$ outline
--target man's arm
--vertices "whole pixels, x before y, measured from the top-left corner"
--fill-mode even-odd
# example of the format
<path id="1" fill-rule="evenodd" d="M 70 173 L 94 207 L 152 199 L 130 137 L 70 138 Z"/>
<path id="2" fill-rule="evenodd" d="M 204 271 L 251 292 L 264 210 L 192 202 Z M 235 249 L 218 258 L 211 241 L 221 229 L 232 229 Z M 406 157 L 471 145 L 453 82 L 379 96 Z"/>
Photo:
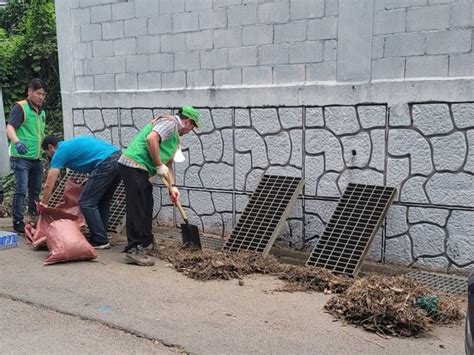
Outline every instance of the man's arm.
<path id="1" fill-rule="evenodd" d="M 48 173 L 46 181 L 44 186 L 42 199 L 40 203 L 44 205 L 44 207 L 48 206 L 49 200 L 52 194 L 52 192 L 60 172 L 60 169 L 55 168 L 51 168 Z"/>
<path id="2" fill-rule="evenodd" d="M 24 120 L 24 115 L 23 110 L 20 105 L 16 104 L 12 107 L 12 109 L 10 113 L 8 122 L 7 127 L 7 135 L 10 140 L 14 143 L 17 143 L 19 139 L 18 138 L 16 133 L 16 129 L 18 129 L 22 124 Z"/>
<path id="3" fill-rule="evenodd" d="M 7 133 L 7 135 L 10 141 L 12 141 L 15 145 L 19 140 L 17 136 L 15 126 L 14 128 L 11 124 L 7 124 L 7 129 L 6 127 Z"/>
<path id="4" fill-rule="evenodd" d="M 163 164 L 160 157 L 160 144 L 161 140 L 160 136 L 157 132 L 153 131 L 147 136 L 146 142 L 148 151 L 155 165 L 155 166 L 159 166 Z"/>
<path id="5" fill-rule="evenodd" d="M 168 173 L 169 178 L 170 179 L 168 179 L 172 186 L 173 184 L 174 186 L 174 178 L 173 163 L 173 159 L 172 159 L 166 164 L 169 170 L 169 175 Z"/>

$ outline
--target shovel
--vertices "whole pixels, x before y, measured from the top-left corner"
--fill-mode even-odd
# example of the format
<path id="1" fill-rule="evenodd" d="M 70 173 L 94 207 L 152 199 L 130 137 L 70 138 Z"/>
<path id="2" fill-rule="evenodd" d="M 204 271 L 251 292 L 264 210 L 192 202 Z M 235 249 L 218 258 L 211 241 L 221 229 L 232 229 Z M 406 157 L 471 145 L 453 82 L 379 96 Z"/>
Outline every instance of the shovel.
<path id="1" fill-rule="evenodd" d="M 197 249 L 201 249 L 201 244 L 199 232 L 197 226 L 189 224 L 189 222 L 186 213 L 183 208 L 178 198 L 175 204 L 179 211 L 184 221 L 184 224 L 181 224 L 182 237 L 183 243 L 183 248 Z M 171 185 L 169 181 L 169 177 L 162 177 L 161 179 L 171 193 Z"/>

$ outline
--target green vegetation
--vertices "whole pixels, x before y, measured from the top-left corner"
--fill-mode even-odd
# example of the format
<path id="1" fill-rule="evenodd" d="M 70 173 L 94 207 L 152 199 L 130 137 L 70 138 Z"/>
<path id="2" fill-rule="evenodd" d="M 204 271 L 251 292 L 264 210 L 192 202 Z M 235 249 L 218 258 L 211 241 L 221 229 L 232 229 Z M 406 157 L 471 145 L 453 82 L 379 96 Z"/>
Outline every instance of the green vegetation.
<path id="1" fill-rule="evenodd" d="M 58 61 L 56 31 L 56 22 L 53 0 L 10 0 L 6 6 L 0 8 L 0 87 L 2 87 L 5 114 L 7 120 L 13 104 L 17 101 L 26 97 L 27 93 L 27 84 L 32 78 L 39 77 L 44 81 L 47 87 L 47 96 L 45 106 L 47 117 L 46 134 L 62 134 L 63 130 Z M 7 203 L 14 189 L 14 181 L 13 172 L 0 178 L 5 190 Z"/>
<path id="2" fill-rule="evenodd" d="M 60 94 L 55 15 L 53 0 L 10 0 L 6 6 L 0 9 L 0 86 L 2 87 L 5 113 L 7 118 L 14 103 L 18 100 L 26 97 L 26 89 L 28 81 L 35 77 L 41 78 L 46 84 L 48 94 L 45 105 L 47 116 L 47 125 L 46 129 L 48 134 L 53 133 L 62 134 L 63 127 Z"/>

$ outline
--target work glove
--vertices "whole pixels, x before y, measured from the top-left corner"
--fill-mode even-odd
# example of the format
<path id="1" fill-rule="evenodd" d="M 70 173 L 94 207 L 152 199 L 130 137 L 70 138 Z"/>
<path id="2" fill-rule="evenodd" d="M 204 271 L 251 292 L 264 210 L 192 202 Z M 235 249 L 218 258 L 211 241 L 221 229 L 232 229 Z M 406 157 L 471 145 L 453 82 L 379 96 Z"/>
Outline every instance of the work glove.
<path id="1" fill-rule="evenodd" d="M 15 144 L 17 152 L 21 155 L 25 155 L 27 153 L 28 149 L 25 144 L 24 144 L 20 141 L 16 142 Z"/>
<path id="2" fill-rule="evenodd" d="M 161 177 L 166 177 L 169 172 L 169 170 L 167 166 L 163 164 L 159 166 L 157 166 L 157 175 Z"/>
<path id="3" fill-rule="evenodd" d="M 170 192 L 170 196 L 173 203 L 176 204 L 176 203 L 179 199 L 180 195 L 179 191 L 176 186 L 172 186 Z"/>

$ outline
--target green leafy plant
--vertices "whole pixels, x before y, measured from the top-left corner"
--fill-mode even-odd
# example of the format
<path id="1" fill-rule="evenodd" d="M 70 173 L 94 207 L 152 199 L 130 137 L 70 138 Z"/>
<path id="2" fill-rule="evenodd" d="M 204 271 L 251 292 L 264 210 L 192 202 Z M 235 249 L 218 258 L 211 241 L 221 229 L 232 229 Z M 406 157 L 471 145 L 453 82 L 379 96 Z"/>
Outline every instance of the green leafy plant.
<path id="1" fill-rule="evenodd" d="M 5 114 L 7 120 L 12 107 L 15 102 L 26 97 L 27 93 L 27 84 L 32 78 L 39 77 L 46 83 L 48 95 L 45 104 L 45 108 L 47 116 L 47 123 L 46 128 L 47 134 L 57 134 L 62 135 L 63 129 L 58 60 L 56 32 L 56 23 L 53 0 L 10 0 L 6 6 L 0 8 L 0 86 L 2 90 Z M 4 186 L 6 198 L 10 197 L 14 187 L 14 177 L 12 173 L 0 179 Z"/>
<path id="2" fill-rule="evenodd" d="M 26 88 L 28 81 L 35 77 L 39 77 L 46 83 L 48 94 L 45 104 L 47 116 L 47 133 L 62 134 L 63 129 L 61 104 L 56 32 L 56 22 L 54 8 L 54 2 L 50 0 L 11 0 L 4 8 L 0 9 L 0 86 L 2 87 L 5 113 L 7 118 L 12 107 L 15 102 L 26 97 Z"/>

